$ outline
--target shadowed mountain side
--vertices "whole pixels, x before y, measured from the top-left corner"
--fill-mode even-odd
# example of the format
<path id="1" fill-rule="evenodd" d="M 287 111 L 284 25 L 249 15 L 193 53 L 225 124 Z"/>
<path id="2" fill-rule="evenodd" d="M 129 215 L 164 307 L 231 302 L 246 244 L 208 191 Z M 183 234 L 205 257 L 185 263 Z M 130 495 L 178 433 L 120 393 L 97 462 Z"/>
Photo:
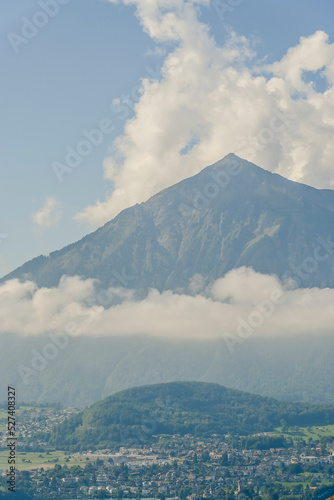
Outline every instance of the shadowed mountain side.
<path id="1" fill-rule="evenodd" d="M 144 203 L 128 208 L 98 230 L 79 241 L 49 255 L 35 258 L 6 276 L 2 280 L 14 278 L 33 280 L 40 286 L 56 286 L 63 274 L 99 279 L 103 286 L 124 286 L 145 292 L 152 286 L 158 290 L 186 288 L 194 274 L 201 274 L 209 281 L 217 279 L 233 268 L 249 266 L 262 273 L 276 274 L 281 278 L 287 275 L 298 279 L 301 287 L 334 287 L 334 248 L 328 242 L 334 241 L 334 191 L 316 189 L 290 181 L 276 174 L 271 173 L 233 155 L 229 154 L 226 158 L 203 170 L 198 174 L 162 191 Z M 300 266 L 305 266 L 301 273 Z"/>
<path id="2" fill-rule="evenodd" d="M 83 407 L 118 391 L 140 385 L 181 380 L 193 380 L 219 383 L 230 387 L 284 400 L 318 403 L 334 403 L 334 378 L 332 356 L 334 348 L 334 339 L 332 335 L 308 336 L 281 339 L 277 338 L 249 339 L 243 344 L 237 346 L 232 354 L 223 341 L 181 341 L 170 342 L 147 337 L 101 338 L 73 338 L 65 348 L 49 348 L 53 342 L 49 337 L 25 338 L 3 334 L 1 338 L 0 367 L 0 401 L 5 401 L 10 373 L 10 384 L 17 388 L 21 402 L 59 402 L 67 406 Z"/>

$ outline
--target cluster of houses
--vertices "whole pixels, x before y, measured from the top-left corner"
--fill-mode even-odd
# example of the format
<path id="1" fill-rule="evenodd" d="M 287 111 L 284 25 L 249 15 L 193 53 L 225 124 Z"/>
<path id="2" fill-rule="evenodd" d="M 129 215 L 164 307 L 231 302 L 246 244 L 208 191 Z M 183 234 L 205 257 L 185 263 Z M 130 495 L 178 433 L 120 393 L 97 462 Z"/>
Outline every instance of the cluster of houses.
<path id="1" fill-rule="evenodd" d="M 122 448 L 117 452 L 110 450 L 91 451 L 75 454 L 74 458 L 82 459 L 83 467 L 57 467 L 57 474 L 52 475 L 52 471 L 42 470 L 34 470 L 30 472 L 30 479 L 37 492 L 47 498 L 105 498 L 111 496 L 115 498 L 150 498 L 173 499 L 219 498 L 227 491 L 237 494 L 244 488 L 250 486 L 258 491 L 267 484 L 284 483 L 301 484 L 301 492 L 306 478 L 301 472 L 309 471 L 308 482 L 311 476 L 311 488 L 315 489 L 325 483 L 334 483 L 334 454 L 332 450 L 310 445 L 292 445 L 287 448 L 274 448 L 266 450 L 255 450 L 241 449 L 234 436 L 233 442 L 227 437 L 223 440 L 216 436 L 204 440 L 188 436 L 173 435 L 168 443 L 164 442 L 159 446 L 143 446 L 136 448 Z"/>
<path id="2" fill-rule="evenodd" d="M 90 451 L 70 454 L 73 461 L 83 465 L 74 467 L 57 465 L 53 470 L 35 469 L 25 473 L 24 479 L 32 490 L 43 498 L 106 498 L 111 496 L 117 498 L 146 498 L 176 499 L 217 498 L 225 492 L 231 492 L 237 495 L 242 489 L 250 486 L 257 491 L 269 484 L 282 483 L 300 484 L 302 489 L 307 477 L 301 472 L 307 472 L 308 487 L 316 489 L 322 484 L 334 483 L 334 449 L 324 445 L 295 441 L 282 448 L 258 449 L 244 449 L 244 438 L 227 435 L 223 438 L 216 435 L 204 439 L 189 435 L 183 436 L 162 436 L 156 445 L 141 445 L 135 448 L 124 447 L 117 451 L 109 450 Z M 21 408 L 18 417 L 19 451 L 47 446 L 47 436 L 52 427 L 78 410 L 72 409 Z M 4 431 L 1 437 L 1 446 L 5 449 L 7 437 Z M 4 469 L 1 474 L 3 484 L 7 473 Z M 275 436 L 268 434 L 264 434 L 259 437 L 269 438 Z"/>
<path id="3" fill-rule="evenodd" d="M 54 425 L 61 423 L 68 417 L 78 411 L 78 410 L 70 408 L 66 409 L 31 407 L 21 406 L 16 413 L 16 429 L 19 439 L 18 443 L 21 448 L 26 446 L 28 442 L 31 448 L 45 446 L 45 439 L 42 437 L 48 435 Z M 7 415 L 3 410 L 2 414 L 4 418 L 0 418 L 0 428 L 6 429 L 7 423 Z M 7 437 L 7 433 L 3 431 L 0 435 L 0 446 L 3 447 L 6 445 Z M 39 439 L 36 439 L 35 435 L 39 435 Z"/>

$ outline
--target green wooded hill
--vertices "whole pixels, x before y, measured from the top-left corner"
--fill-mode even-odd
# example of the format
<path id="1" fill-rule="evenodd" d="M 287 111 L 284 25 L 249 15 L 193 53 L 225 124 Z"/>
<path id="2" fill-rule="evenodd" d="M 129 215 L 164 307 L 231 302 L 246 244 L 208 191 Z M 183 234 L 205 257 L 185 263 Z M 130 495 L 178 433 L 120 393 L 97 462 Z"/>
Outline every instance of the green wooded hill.
<path id="1" fill-rule="evenodd" d="M 334 422 L 334 407 L 296 403 L 280 402 L 274 399 L 226 388 L 217 384 L 197 382 L 174 382 L 133 388 L 114 394 L 84 410 L 53 429 L 50 438 L 50 443 L 58 448 L 72 451 L 79 450 L 111 448 L 126 444 L 141 444 L 154 442 L 159 435 L 167 434 L 194 435 L 198 437 L 206 437 L 216 434 L 221 436 L 228 433 L 243 435 L 269 431 L 280 425 L 283 419 L 288 425 L 324 425 Z"/>

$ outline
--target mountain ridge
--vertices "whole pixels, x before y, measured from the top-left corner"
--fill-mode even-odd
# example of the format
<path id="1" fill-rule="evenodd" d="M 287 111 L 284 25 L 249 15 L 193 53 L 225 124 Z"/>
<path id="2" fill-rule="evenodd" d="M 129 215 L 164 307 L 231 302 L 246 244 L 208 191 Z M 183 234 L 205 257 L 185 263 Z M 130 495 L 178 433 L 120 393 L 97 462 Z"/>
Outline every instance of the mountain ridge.
<path id="1" fill-rule="evenodd" d="M 156 288 L 160 291 L 168 289 L 186 289 L 194 274 L 201 274 L 209 282 L 221 277 L 235 267 L 248 266 L 261 273 L 275 274 L 281 279 L 312 255 L 318 239 L 334 241 L 334 190 L 321 190 L 289 180 L 230 154 L 222 160 L 203 169 L 199 173 L 161 191 L 144 202 L 125 209 L 113 219 L 80 240 L 52 253 L 48 256 L 39 256 L 26 263 L 2 278 L 0 282 L 15 278 L 32 280 L 39 286 L 56 287 L 62 275 L 77 275 L 87 278 L 98 279 L 103 287 L 114 286 L 124 286 L 145 292 L 150 288 Z M 334 287 L 334 254 L 328 254 L 326 261 L 318 262 L 316 271 L 308 274 L 300 286 Z M 119 278 L 122 274 L 133 277 L 125 285 Z"/>

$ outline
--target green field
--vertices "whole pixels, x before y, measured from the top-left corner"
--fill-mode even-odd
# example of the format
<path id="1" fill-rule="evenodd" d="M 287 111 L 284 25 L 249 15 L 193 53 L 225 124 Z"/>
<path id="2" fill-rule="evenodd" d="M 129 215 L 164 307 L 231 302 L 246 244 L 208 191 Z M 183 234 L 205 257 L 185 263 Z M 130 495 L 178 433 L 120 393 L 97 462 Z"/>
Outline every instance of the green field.
<path id="1" fill-rule="evenodd" d="M 320 426 L 322 427 L 314 426 L 293 428 L 283 432 L 281 427 L 275 429 L 275 434 L 279 435 L 283 435 L 284 437 L 297 438 L 301 438 L 307 441 L 311 439 L 314 441 L 318 441 L 324 437 L 334 437 L 334 425 L 329 425 L 325 426 Z"/>
<path id="2" fill-rule="evenodd" d="M 60 451 L 50 452 L 48 456 L 46 453 L 34 453 L 28 452 L 26 453 L 18 451 L 16 457 L 16 469 L 23 471 L 42 467 L 45 469 L 54 467 L 56 463 L 61 465 L 65 465 L 65 463 L 69 466 L 79 465 L 84 466 L 87 462 L 84 458 L 76 456 L 65 456 L 64 452 Z M 5 451 L 0 451 L 0 470 L 6 470 L 8 466 L 7 459 L 8 461 L 8 453 L 6 449 Z M 69 462 L 65 460 L 69 458 Z"/>

